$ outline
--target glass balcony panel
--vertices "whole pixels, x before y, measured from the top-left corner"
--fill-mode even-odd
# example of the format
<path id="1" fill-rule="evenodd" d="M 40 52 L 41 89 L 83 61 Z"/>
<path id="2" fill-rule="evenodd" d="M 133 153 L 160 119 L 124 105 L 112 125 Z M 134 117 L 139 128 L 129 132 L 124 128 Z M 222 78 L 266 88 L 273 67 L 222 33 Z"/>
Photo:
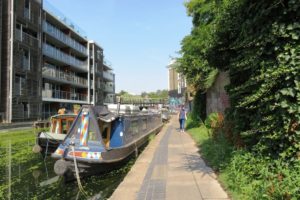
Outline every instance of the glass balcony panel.
<path id="1" fill-rule="evenodd" d="M 46 32 L 57 39 L 61 41 L 65 44 L 84 54 L 87 55 L 87 48 L 82 45 L 73 39 L 68 36 L 64 33 L 49 23 L 44 21 L 43 26 L 44 31 Z"/>
<path id="2" fill-rule="evenodd" d="M 55 78 L 73 83 L 82 85 L 87 86 L 87 79 L 83 78 L 78 76 L 73 73 L 71 73 L 65 72 L 61 70 L 57 70 L 54 68 L 56 67 L 49 64 L 45 64 L 45 66 L 43 68 L 43 75 L 49 76 Z"/>
<path id="3" fill-rule="evenodd" d="M 43 99 L 44 98 L 50 98 L 59 99 L 70 100 L 83 101 L 87 101 L 87 95 L 85 94 L 69 92 L 60 90 L 56 90 L 44 89 L 42 92 Z"/>
<path id="4" fill-rule="evenodd" d="M 46 54 L 48 56 L 61 61 L 70 65 L 78 67 L 86 70 L 86 62 L 82 61 L 79 60 L 74 57 L 71 56 L 59 50 L 52 46 L 45 43 L 43 45 L 44 54 Z"/>
<path id="5" fill-rule="evenodd" d="M 113 77 L 113 73 L 104 71 L 103 73 L 103 77 L 106 79 L 111 80 L 115 79 Z"/>

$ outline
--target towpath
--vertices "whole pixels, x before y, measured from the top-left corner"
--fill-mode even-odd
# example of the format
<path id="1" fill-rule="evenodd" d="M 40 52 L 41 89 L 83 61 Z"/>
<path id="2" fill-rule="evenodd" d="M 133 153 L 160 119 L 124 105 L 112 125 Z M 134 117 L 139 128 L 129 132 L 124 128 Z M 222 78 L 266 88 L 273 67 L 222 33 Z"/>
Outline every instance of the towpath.
<path id="1" fill-rule="evenodd" d="M 133 199 L 142 200 L 158 200 L 162 199 L 173 200 L 180 200 L 184 199 L 191 200 L 221 200 L 230 199 L 220 185 L 213 170 L 206 165 L 198 152 L 199 150 L 194 142 L 188 133 L 181 133 L 177 131 L 178 122 L 174 116 L 170 123 L 164 127 L 160 133 L 149 144 L 139 157 L 123 181 L 118 187 L 110 198 L 110 200 L 129 200 Z"/>

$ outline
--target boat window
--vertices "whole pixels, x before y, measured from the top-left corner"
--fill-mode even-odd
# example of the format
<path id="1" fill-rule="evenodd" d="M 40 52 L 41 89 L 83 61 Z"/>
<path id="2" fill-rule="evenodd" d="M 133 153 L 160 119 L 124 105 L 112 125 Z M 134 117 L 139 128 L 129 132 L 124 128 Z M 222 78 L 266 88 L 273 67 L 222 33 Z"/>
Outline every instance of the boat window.
<path id="1" fill-rule="evenodd" d="M 138 121 L 136 120 L 132 121 L 131 120 L 130 128 L 130 132 L 134 135 L 138 133 L 138 127 L 139 129 L 138 125 Z"/>
<path id="2" fill-rule="evenodd" d="M 60 127 L 61 129 L 60 124 L 60 120 L 56 120 L 55 133 L 60 133 Z"/>
<path id="3" fill-rule="evenodd" d="M 94 123 L 89 123 L 89 128 L 88 132 L 89 130 L 88 137 L 88 141 L 97 141 L 98 139 L 96 131 L 95 125 Z M 91 120 L 89 121 L 91 122 Z"/>
<path id="4" fill-rule="evenodd" d="M 74 120 L 73 119 L 69 119 L 68 121 L 67 119 L 67 131 L 70 129 Z"/>
<path id="5" fill-rule="evenodd" d="M 101 121 L 102 120 L 98 120 L 98 123 L 102 138 L 103 141 L 106 147 L 109 147 L 110 143 L 111 128 L 111 124 L 109 121 L 109 123 Z"/>
<path id="6" fill-rule="evenodd" d="M 145 130 L 147 130 L 147 119 L 142 119 L 142 128 L 143 132 Z"/>
<path id="7" fill-rule="evenodd" d="M 54 119 L 52 119 L 51 128 L 50 127 L 50 132 L 54 133 L 55 131 L 56 124 L 56 120 Z"/>
<path id="8" fill-rule="evenodd" d="M 61 122 L 62 126 L 62 133 L 65 134 L 67 133 L 67 122 L 64 120 L 61 121 L 62 123 Z"/>

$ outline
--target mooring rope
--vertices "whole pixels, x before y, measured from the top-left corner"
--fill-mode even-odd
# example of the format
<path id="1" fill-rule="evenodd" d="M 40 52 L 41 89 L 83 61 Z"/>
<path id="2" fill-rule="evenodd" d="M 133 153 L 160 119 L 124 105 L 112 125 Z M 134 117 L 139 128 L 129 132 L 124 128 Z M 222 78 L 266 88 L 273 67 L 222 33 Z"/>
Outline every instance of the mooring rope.
<path id="1" fill-rule="evenodd" d="M 46 160 L 48 151 L 49 140 L 46 136 L 47 141 L 45 154 L 44 158 L 44 162 Z"/>
<path id="2" fill-rule="evenodd" d="M 85 192 L 80 179 L 79 172 L 77 164 L 77 160 L 76 159 L 74 146 L 72 145 L 73 156 L 75 168 L 75 172 L 78 185 L 79 190 L 84 196 L 88 198 L 88 194 Z"/>

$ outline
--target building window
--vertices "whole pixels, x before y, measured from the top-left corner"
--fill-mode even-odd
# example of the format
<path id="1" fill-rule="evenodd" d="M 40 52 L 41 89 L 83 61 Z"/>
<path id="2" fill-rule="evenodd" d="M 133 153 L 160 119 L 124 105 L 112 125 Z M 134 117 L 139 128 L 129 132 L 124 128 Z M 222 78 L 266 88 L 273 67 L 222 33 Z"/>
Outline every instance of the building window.
<path id="1" fill-rule="evenodd" d="M 25 0 L 24 9 L 24 16 L 29 19 L 30 19 L 30 0 Z"/>
<path id="2" fill-rule="evenodd" d="M 22 51 L 22 62 L 21 66 L 23 70 L 30 70 L 30 52 L 28 50 L 24 49 Z"/>
<path id="3" fill-rule="evenodd" d="M 100 61 L 101 57 L 102 54 L 100 50 L 97 50 L 97 59 L 99 59 Z"/>
<path id="4" fill-rule="evenodd" d="M 23 103 L 25 102 L 22 103 L 23 107 L 24 118 L 29 118 L 30 116 L 30 105 L 27 103 Z"/>
<path id="5" fill-rule="evenodd" d="M 24 76 L 18 75 L 16 75 L 15 78 L 15 95 L 19 96 L 24 94 L 25 84 L 26 80 Z"/>

